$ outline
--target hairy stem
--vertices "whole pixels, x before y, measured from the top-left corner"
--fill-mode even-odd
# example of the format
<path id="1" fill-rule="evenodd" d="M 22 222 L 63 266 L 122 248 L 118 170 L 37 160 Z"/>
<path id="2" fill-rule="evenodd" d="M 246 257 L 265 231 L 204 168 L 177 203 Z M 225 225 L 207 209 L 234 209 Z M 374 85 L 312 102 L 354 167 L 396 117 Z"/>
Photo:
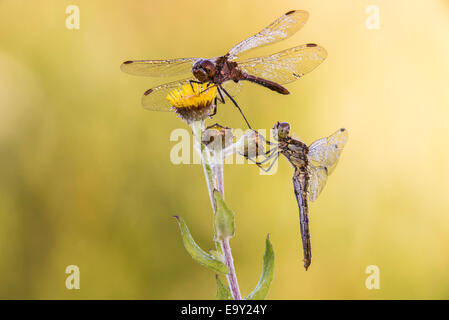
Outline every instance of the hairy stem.
<path id="1" fill-rule="evenodd" d="M 200 153 L 211 203 L 214 214 L 216 209 L 213 192 L 216 188 L 224 200 L 224 188 L 223 165 L 223 161 L 224 159 L 222 154 L 214 157 L 214 164 L 211 164 L 211 158 L 210 153 L 202 142 L 202 133 L 204 129 L 204 121 L 194 121 L 191 125 L 194 136 L 197 149 Z M 219 241 L 219 245 L 216 247 L 220 247 L 226 264 L 230 272 L 226 276 L 232 296 L 233 296 L 234 300 L 241 300 L 241 296 L 238 284 L 230 246 L 229 243 L 229 239 Z"/>
<path id="2" fill-rule="evenodd" d="M 195 145 L 197 149 L 200 154 L 207 186 L 211 203 L 213 210 L 215 210 L 215 204 L 214 200 L 213 191 L 216 188 L 215 184 L 213 171 L 212 167 L 210 163 L 210 156 L 208 151 L 206 147 L 202 142 L 202 133 L 204 129 L 204 121 L 195 121 L 191 123 L 192 130 L 195 139 Z"/>
<path id="3" fill-rule="evenodd" d="M 241 296 L 238 284 L 234 266 L 233 259 L 230 246 L 229 243 L 229 238 L 226 239 L 221 241 L 221 245 L 226 264 L 229 270 L 229 274 L 225 275 L 228 281 L 232 296 L 233 296 L 234 300 L 241 300 Z"/>

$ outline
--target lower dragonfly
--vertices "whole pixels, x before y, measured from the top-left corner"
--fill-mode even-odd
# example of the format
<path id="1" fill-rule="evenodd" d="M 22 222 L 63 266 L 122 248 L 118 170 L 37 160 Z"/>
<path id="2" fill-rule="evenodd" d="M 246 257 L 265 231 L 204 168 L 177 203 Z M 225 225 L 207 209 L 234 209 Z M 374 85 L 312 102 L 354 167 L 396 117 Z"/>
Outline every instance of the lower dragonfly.
<path id="1" fill-rule="evenodd" d="M 299 209 L 300 231 L 303 245 L 304 265 L 306 271 L 310 265 L 312 257 L 309 222 L 309 201 L 315 201 L 326 184 L 327 178 L 334 170 L 339 158 L 348 138 L 347 130 L 343 128 L 326 138 L 319 139 L 308 146 L 303 142 L 290 136 L 290 127 L 289 123 L 283 122 L 277 122 L 273 128 L 273 136 L 277 143 L 266 141 L 269 145 L 276 145 L 265 153 L 266 158 L 262 161 L 256 161 L 254 157 L 245 156 L 250 160 L 257 164 L 261 169 L 267 172 L 273 167 L 280 154 L 284 155 L 294 168 L 293 181 L 294 191 Z M 268 169 L 264 167 L 264 163 L 268 163 L 271 159 Z"/>

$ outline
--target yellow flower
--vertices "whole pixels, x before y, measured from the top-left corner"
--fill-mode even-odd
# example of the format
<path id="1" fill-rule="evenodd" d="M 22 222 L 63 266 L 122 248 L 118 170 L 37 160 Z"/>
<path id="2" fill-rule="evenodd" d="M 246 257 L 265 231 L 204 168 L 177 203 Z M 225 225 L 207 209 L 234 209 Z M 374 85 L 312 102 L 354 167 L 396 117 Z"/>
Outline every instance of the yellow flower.
<path id="1" fill-rule="evenodd" d="M 201 84 L 195 83 L 183 85 L 181 88 L 176 89 L 168 94 L 166 98 L 172 105 L 176 113 L 188 122 L 196 120 L 204 120 L 209 115 L 213 105 L 213 102 L 217 95 L 217 87 L 213 85 L 205 83 Z"/>

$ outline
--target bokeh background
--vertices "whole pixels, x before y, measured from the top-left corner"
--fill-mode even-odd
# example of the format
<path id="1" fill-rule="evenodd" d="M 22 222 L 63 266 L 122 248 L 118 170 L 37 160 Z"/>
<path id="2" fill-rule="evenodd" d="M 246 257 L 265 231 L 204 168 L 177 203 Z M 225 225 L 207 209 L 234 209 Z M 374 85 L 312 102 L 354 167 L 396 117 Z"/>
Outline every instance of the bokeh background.
<path id="1" fill-rule="evenodd" d="M 225 169 L 226 200 L 236 213 L 237 233 L 231 244 L 242 295 L 250 294 L 260 276 L 265 236 L 270 233 L 276 256 L 275 277 L 268 298 L 273 299 L 449 299 L 449 89 L 449 1 L 366 0 L 240 1 L 32 1 L 1 0 L 0 11 L 0 299 L 212 299 L 215 295 L 215 275 L 195 263 L 184 250 L 173 214 L 184 216 L 197 242 L 205 249 L 213 248 L 212 216 L 201 165 L 172 165 L 169 156 L 174 143 L 168 139 L 175 128 L 189 128 L 172 113 L 152 113 L 139 106 L 143 91 L 166 80 L 134 77 L 120 72 L 119 65 L 126 60 L 220 55 L 241 40 L 263 28 L 291 8 L 310 11 L 310 19 L 303 29 L 290 39 L 253 53 L 266 54 L 314 41 L 327 49 L 329 56 L 321 66 L 299 81 L 287 86 L 292 95 L 282 96 L 255 85 L 248 85 L 237 98 L 255 127 L 269 129 L 277 121 L 289 121 L 296 136 L 308 143 L 347 127 L 350 137 L 342 158 L 319 199 L 311 205 L 313 263 L 306 273 L 302 267 L 297 208 L 291 184 L 292 167 L 282 158 L 276 175 L 261 176 L 256 167 L 248 165 L 227 165 Z M 239 114 L 230 104 L 221 107 L 215 121 L 234 127 L 244 126 Z M 81 269 L 81 290 L 65 289 L 65 268 L 73 263 Z M 67 30 L 65 8 L 72 3 L 80 7 L 80 30 Z M 376 264 L 380 269 L 380 290 L 367 290 L 365 267 Z M 376 4 L 380 10 L 380 30 L 366 29 L 367 6 Z"/>

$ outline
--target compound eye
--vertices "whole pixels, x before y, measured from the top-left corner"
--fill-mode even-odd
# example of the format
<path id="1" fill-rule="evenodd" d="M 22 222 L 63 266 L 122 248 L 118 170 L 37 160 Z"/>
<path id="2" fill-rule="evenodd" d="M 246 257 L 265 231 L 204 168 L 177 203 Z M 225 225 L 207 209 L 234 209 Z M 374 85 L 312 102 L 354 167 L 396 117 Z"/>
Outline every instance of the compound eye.
<path id="1" fill-rule="evenodd" d="M 279 124 L 280 128 L 283 130 L 289 130 L 290 128 L 290 127 L 289 123 L 285 122 L 283 122 Z"/>
<path id="2" fill-rule="evenodd" d="M 284 122 L 278 125 L 279 131 L 284 135 L 288 135 L 290 130 L 290 125 L 288 123 Z"/>
<path id="3" fill-rule="evenodd" d="M 205 61 L 204 65 L 203 63 L 203 67 L 204 71 L 208 74 L 206 75 L 213 76 L 215 72 L 215 67 L 212 62 L 208 61 Z"/>

